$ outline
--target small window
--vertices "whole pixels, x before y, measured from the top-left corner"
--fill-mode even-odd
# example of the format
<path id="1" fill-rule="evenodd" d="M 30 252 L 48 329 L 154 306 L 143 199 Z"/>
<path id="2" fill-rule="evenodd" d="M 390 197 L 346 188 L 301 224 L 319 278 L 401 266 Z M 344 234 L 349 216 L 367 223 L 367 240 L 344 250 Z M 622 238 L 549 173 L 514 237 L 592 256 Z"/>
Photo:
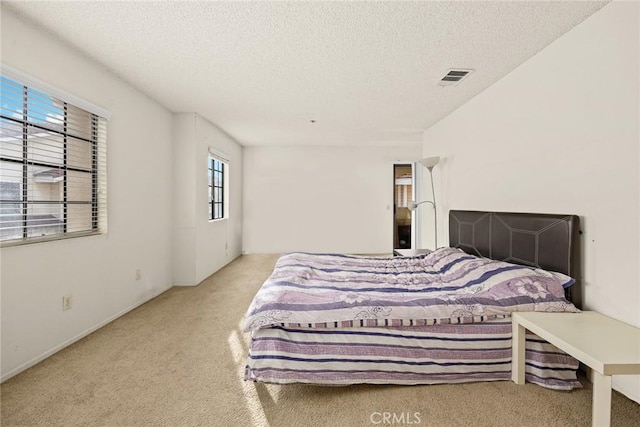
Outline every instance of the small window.
<path id="1" fill-rule="evenodd" d="M 0 242 L 10 244 L 28 243 L 33 241 L 63 238 L 103 232 L 106 218 L 106 119 L 55 97 L 13 80 L 3 75 L 0 79 L 0 96 L 2 100 L 0 108 Z"/>
<path id="2" fill-rule="evenodd" d="M 209 156 L 208 176 L 209 196 L 209 220 L 225 219 L 225 185 L 227 170 L 228 168 L 226 163 L 215 157 Z"/>

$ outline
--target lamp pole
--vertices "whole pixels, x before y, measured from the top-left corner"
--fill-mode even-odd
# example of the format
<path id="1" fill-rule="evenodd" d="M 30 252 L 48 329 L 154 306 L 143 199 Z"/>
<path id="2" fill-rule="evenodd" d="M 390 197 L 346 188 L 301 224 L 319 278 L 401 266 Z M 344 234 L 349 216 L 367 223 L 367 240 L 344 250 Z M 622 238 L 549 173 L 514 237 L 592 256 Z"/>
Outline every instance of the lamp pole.
<path id="1" fill-rule="evenodd" d="M 432 192 L 432 197 L 433 201 L 432 204 L 434 211 L 434 231 L 435 245 L 434 250 L 438 248 L 437 239 L 437 211 L 435 202 L 435 198 L 434 183 L 432 171 L 433 170 L 433 166 L 429 167 L 428 168 L 430 175 L 431 184 Z"/>
<path id="2" fill-rule="evenodd" d="M 416 209 L 419 205 L 426 203 L 428 203 L 432 205 L 434 210 L 434 228 L 435 248 L 433 249 L 437 249 L 437 215 L 436 206 L 434 202 L 429 200 L 427 201 L 415 202 L 411 202 L 408 208 L 412 211 Z"/>
<path id="3" fill-rule="evenodd" d="M 433 249 L 437 249 L 437 215 L 436 206 L 434 202 L 429 200 L 425 201 L 417 202 L 412 202 L 409 207 L 409 209 L 413 211 L 414 210 L 420 205 L 426 203 L 431 204 L 434 210 L 434 228 L 435 248 Z"/>
<path id="4" fill-rule="evenodd" d="M 432 158 L 424 159 L 420 162 L 428 169 L 430 175 L 432 194 L 432 201 L 430 200 L 418 202 L 412 201 L 409 205 L 409 210 L 414 211 L 420 204 L 427 203 L 431 204 L 434 210 L 434 233 L 435 245 L 434 249 L 438 249 L 437 238 L 437 210 L 435 200 L 435 195 L 433 175 L 432 171 L 434 166 L 438 163 L 440 157 L 436 157 Z"/>

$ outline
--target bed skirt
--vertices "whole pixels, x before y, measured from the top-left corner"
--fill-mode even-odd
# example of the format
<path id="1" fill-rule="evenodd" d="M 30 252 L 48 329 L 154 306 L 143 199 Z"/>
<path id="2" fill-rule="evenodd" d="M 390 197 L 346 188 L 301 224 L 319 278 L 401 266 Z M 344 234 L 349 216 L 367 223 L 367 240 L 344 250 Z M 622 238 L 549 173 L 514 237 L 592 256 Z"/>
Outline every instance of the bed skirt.
<path id="1" fill-rule="evenodd" d="M 284 384 L 291 383 L 307 383 L 328 385 L 371 384 L 403 384 L 408 385 L 474 382 L 479 381 L 507 381 L 511 379 L 511 320 L 501 319 L 483 323 L 460 325 L 441 325 L 417 327 L 390 327 L 327 329 L 289 329 L 277 327 L 256 330 L 252 334 L 252 341 L 245 372 L 245 380 Z M 567 390 L 582 387 L 576 376 L 578 361 L 535 335 L 528 333 L 526 339 L 526 381 L 552 389 Z"/>

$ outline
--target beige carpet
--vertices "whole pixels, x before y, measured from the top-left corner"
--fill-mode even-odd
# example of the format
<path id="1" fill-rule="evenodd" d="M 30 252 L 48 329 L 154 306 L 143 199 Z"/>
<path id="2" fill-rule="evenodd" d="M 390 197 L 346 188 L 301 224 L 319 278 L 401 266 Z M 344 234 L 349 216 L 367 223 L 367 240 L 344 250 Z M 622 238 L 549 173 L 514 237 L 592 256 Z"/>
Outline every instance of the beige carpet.
<path id="1" fill-rule="evenodd" d="M 585 389 L 569 392 L 557 392 L 533 385 L 517 386 L 510 382 L 480 383 L 459 385 L 322 387 L 302 385 L 283 386 L 248 383 L 242 380 L 248 337 L 241 332 L 243 316 L 254 294 L 270 273 L 277 257 L 272 255 L 242 256 L 197 287 L 172 289 L 41 363 L 1 385 L 1 426 L 122 426 L 137 425 L 160 426 L 356 426 L 395 425 L 460 426 L 589 426 L 591 414 L 591 388 L 585 380 Z M 612 426 L 640 426 L 640 405 L 614 392 L 612 408 Z M 384 412 L 389 414 L 385 425 Z"/>

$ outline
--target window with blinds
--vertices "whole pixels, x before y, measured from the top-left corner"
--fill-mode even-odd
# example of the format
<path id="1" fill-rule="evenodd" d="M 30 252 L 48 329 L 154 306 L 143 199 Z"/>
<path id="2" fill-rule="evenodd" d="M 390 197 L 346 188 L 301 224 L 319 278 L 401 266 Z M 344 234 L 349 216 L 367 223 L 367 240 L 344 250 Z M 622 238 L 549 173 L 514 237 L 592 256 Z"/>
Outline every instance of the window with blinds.
<path id="1" fill-rule="evenodd" d="M 24 243 L 106 232 L 106 119 L 2 75 L 0 82 L 0 241 L 3 245 Z"/>
<path id="2" fill-rule="evenodd" d="M 208 174 L 209 194 L 209 220 L 223 219 L 225 216 L 225 186 L 226 164 L 220 159 L 215 156 L 210 155 L 209 158 Z"/>

